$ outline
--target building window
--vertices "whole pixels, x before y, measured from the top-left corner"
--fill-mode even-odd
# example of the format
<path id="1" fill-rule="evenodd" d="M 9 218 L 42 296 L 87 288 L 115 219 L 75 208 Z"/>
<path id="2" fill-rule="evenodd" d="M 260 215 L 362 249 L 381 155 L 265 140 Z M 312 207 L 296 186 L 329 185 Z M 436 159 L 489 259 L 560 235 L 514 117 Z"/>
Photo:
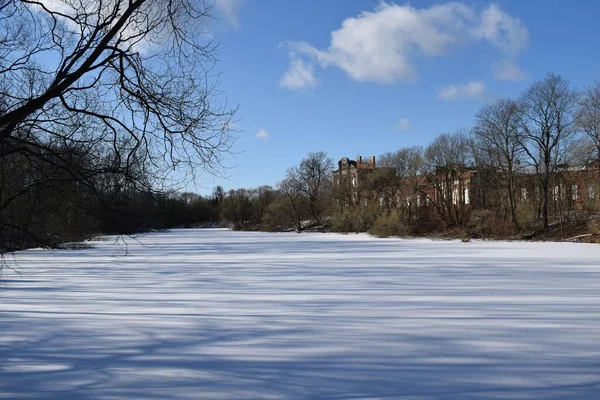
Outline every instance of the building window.
<path id="1" fill-rule="evenodd" d="M 416 206 L 419 207 L 420 207 L 421 203 L 421 199 L 419 194 L 417 194 L 416 197 Z"/>
<path id="2" fill-rule="evenodd" d="M 463 200 L 464 204 L 468 205 L 470 200 L 469 199 L 469 193 L 468 188 L 464 188 L 463 191 Z"/>
<path id="3" fill-rule="evenodd" d="M 554 201 L 558 201 L 559 193 L 559 186 L 555 186 L 553 192 L 553 199 Z"/>
<path id="4" fill-rule="evenodd" d="M 521 199 L 523 202 L 527 201 L 527 189 L 525 188 L 521 188 Z"/>
<path id="5" fill-rule="evenodd" d="M 571 188 L 571 192 L 572 200 L 578 200 L 578 186 L 576 185 L 572 185 Z"/>
<path id="6" fill-rule="evenodd" d="M 588 198 L 590 199 L 594 199 L 595 197 L 595 188 L 594 184 L 589 184 L 588 187 Z"/>

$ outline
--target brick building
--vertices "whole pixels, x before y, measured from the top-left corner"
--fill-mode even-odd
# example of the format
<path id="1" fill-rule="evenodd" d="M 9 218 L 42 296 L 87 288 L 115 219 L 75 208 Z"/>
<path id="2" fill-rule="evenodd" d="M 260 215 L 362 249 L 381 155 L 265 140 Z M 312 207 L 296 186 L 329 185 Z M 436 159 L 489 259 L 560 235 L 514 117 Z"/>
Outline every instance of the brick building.
<path id="1" fill-rule="evenodd" d="M 338 201 L 348 203 L 356 206 L 365 204 L 372 196 L 372 194 L 365 184 L 371 175 L 385 171 L 391 173 L 394 168 L 376 168 L 375 156 L 371 156 L 364 162 L 361 156 L 357 156 L 357 160 L 352 160 L 346 157 L 344 157 L 338 161 L 338 169 L 333 172 L 333 184 L 338 193 Z"/>
<path id="2" fill-rule="evenodd" d="M 435 211 L 450 222 L 459 222 L 470 209 L 489 209 L 505 206 L 508 202 L 502 171 L 490 168 L 481 171 L 463 166 L 440 167 L 433 173 L 405 178 L 398 177 L 394 168 L 377 166 L 373 155 L 365 161 L 359 155 L 355 161 L 345 157 L 339 160 L 337 170 L 333 171 L 333 183 L 338 195 L 338 204 L 363 207 L 375 204 L 383 208 L 402 208 L 414 217 Z M 549 203 L 551 211 L 555 218 L 561 218 L 569 212 L 581 210 L 590 212 L 598 210 L 600 195 L 600 176 L 597 162 L 584 166 L 560 166 L 553 177 L 549 195 Z M 516 173 L 515 178 L 516 203 L 527 204 L 534 208 L 540 201 L 540 191 L 538 177 L 532 171 Z"/>
<path id="3" fill-rule="evenodd" d="M 440 169 L 434 174 L 417 176 L 402 179 L 396 175 L 396 170 L 391 167 L 377 167 L 375 157 L 371 156 L 365 162 L 359 155 L 355 161 L 345 157 L 338 161 L 338 169 L 333 172 L 333 183 L 338 195 L 338 201 L 357 206 L 367 206 L 375 200 L 380 207 L 397 208 L 404 207 L 413 208 L 429 206 L 435 203 L 440 203 L 457 206 L 470 204 L 472 191 L 471 183 L 475 170 L 456 167 Z"/>

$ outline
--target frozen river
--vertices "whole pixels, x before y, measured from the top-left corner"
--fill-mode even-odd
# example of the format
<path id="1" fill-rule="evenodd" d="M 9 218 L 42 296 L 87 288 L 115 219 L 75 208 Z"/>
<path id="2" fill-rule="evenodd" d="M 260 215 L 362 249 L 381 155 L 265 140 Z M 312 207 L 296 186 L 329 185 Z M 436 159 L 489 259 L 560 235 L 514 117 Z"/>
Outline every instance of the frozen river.
<path id="1" fill-rule="evenodd" d="M 510 243 L 377 239 L 365 235 L 236 233 L 224 230 L 178 230 L 119 241 L 107 240 L 92 242 L 92 248 L 80 250 L 30 250 L 6 257 L 7 264 L 19 270 L 20 276 L 5 267 L 0 285 L 0 399 L 272 399 L 597 399 L 600 392 L 600 245 L 557 243 Z"/>

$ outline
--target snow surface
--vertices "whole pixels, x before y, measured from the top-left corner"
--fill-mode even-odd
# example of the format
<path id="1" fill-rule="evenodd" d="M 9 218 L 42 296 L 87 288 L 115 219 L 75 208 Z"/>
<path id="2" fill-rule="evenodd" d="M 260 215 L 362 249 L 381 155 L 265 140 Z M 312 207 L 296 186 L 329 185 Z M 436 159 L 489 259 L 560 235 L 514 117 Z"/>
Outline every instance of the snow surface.
<path id="1" fill-rule="evenodd" d="M 0 398 L 71 399 L 553 399 L 600 399 L 600 246 L 564 243 L 510 243 L 377 239 L 365 235 L 237 233 L 223 230 L 179 230 L 116 242 L 112 239 L 93 242 L 93 248 L 81 250 L 29 250 L 7 258 L 7 263 L 20 271 L 21 277 L 5 268 L 0 289 Z"/>

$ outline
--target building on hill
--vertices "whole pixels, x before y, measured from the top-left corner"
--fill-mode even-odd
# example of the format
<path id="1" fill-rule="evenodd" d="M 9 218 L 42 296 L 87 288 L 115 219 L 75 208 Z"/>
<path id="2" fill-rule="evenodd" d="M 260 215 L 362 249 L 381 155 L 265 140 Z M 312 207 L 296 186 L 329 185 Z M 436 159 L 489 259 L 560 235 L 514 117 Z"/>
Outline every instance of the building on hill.
<path id="1" fill-rule="evenodd" d="M 334 187 L 338 195 L 338 202 L 357 206 L 363 204 L 368 200 L 369 196 L 366 184 L 370 175 L 374 174 L 377 169 L 374 155 L 369 157 L 365 162 L 361 156 L 357 156 L 357 160 L 352 160 L 346 157 L 344 157 L 338 161 L 338 169 L 333 172 L 333 181 Z M 379 169 L 380 171 L 386 169 Z"/>
<path id="2" fill-rule="evenodd" d="M 438 168 L 434 174 L 409 177 L 399 177 L 394 167 L 377 167 L 375 157 L 371 156 L 365 162 L 360 155 L 355 161 L 345 157 L 338 161 L 338 169 L 333 172 L 333 183 L 338 195 L 338 200 L 354 206 L 367 206 L 374 201 L 381 207 L 395 208 L 408 206 L 413 207 L 426 206 L 434 202 L 445 202 L 456 205 L 470 203 L 471 181 L 475 170 L 455 167 L 451 168 Z"/>
<path id="3" fill-rule="evenodd" d="M 600 192 L 600 173 L 597 161 L 583 165 L 571 165 L 565 164 L 554 166 L 554 172 L 551 176 L 549 192 L 549 208 L 552 215 L 555 219 L 565 219 L 565 213 L 583 211 L 594 214 L 599 208 Z M 533 170 L 529 172 L 518 174 L 516 179 L 518 201 L 525 204 L 535 204 L 541 200 L 541 193 L 538 180 Z"/>
<path id="4" fill-rule="evenodd" d="M 432 217 L 443 220 L 448 226 L 466 223 L 472 210 L 506 210 L 509 204 L 506 175 L 502 169 L 491 167 L 477 169 L 463 165 L 441 166 L 430 172 L 408 176 L 399 176 L 394 167 L 378 167 L 373 156 L 364 161 L 360 155 L 355 161 L 345 157 L 339 160 L 337 170 L 333 171 L 333 185 L 338 207 L 372 207 L 402 210 L 402 214 L 410 221 L 417 218 Z M 592 213 L 600 211 L 600 172 L 597 163 L 583 166 L 556 165 L 552 178 L 549 194 L 549 208 L 552 218 L 559 221 L 567 220 L 581 213 Z M 514 175 L 514 191 L 518 207 L 528 213 L 539 214 L 541 197 L 540 182 L 534 171 L 521 170 Z"/>

